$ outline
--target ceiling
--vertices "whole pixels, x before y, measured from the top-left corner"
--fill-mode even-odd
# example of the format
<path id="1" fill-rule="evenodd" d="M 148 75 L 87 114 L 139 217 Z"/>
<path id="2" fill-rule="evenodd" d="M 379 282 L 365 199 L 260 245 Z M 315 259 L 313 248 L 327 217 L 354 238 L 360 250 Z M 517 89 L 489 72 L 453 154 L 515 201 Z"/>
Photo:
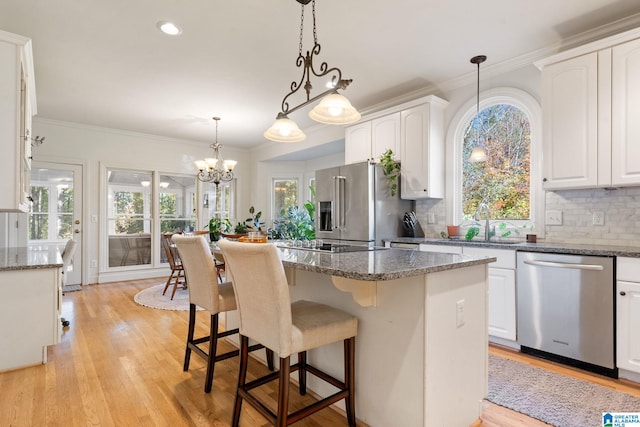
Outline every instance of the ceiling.
<path id="1" fill-rule="evenodd" d="M 211 143 L 215 137 L 214 116 L 220 116 L 219 139 L 225 146 L 254 147 L 266 142 L 262 134 L 272 123 L 292 82 L 301 78 L 302 70 L 296 67 L 301 5 L 293 0 L 134 0 L 1 0 L 0 5 L 0 29 L 33 38 L 38 117 Z M 318 0 L 316 5 L 317 37 L 322 49 L 319 59 L 342 70 L 343 77 L 354 81 L 344 93 L 357 109 L 364 111 L 387 100 L 468 76 L 470 82 L 476 67 L 468 59 L 478 54 L 488 55 L 487 68 L 560 43 L 586 31 L 640 13 L 639 0 Z M 156 27 L 157 21 L 173 20 L 184 30 L 179 37 L 165 36 Z M 305 7 L 304 51 L 313 47 L 311 3 Z M 303 129 L 315 125 L 306 115 L 309 107 L 290 115 Z M 323 82 L 315 81 L 312 96 L 323 90 Z"/>

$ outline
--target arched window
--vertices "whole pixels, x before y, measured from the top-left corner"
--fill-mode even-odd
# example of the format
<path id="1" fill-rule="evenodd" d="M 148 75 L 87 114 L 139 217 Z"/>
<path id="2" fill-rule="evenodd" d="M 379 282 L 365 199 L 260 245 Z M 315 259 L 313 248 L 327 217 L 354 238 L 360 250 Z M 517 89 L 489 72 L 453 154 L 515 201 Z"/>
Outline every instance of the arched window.
<path id="1" fill-rule="evenodd" d="M 541 213 L 544 208 L 544 195 L 539 181 L 540 147 L 540 106 L 532 96 L 523 91 L 511 88 L 499 88 L 481 93 L 480 112 L 476 116 L 476 103 L 470 101 L 461 109 L 452 122 L 453 160 L 453 195 L 452 223 L 473 226 L 480 203 L 485 203 L 488 207 L 492 225 L 497 237 L 524 237 L 525 232 L 533 231 L 542 237 L 544 226 Z M 487 161 L 474 163 L 469 161 L 470 152 L 475 146 L 481 146 L 487 154 Z M 484 213 L 480 224 L 484 224 Z"/>

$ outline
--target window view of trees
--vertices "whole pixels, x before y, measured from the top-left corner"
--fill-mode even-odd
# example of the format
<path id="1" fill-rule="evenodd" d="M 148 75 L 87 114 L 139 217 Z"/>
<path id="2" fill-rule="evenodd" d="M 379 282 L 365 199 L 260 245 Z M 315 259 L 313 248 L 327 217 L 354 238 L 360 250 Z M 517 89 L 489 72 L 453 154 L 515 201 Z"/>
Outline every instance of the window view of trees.
<path id="1" fill-rule="evenodd" d="M 289 207 L 298 205 L 298 179 L 274 179 L 273 182 L 274 218 L 276 218 L 284 215 Z"/>
<path id="2" fill-rule="evenodd" d="M 142 233 L 144 230 L 144 196 L 142 192 L 132 191 L 115 191 L 113 194 L 113 202 L 115 218 L 115 233 L 118 234 L 124 233 L 125 234 Z"/>
<path id="3" fill-rule="evenodd" d="M 463 158 L 462 169 L 462 204 L 464 219 L 469 219 L 473 217 L 479 204 L 483 201 L 488 204 L 492 219 L 511 220 L 525 220 L 530 218 L 531 211 L 530 202 L 530 170 L 531 152 L 530 147 L 531 137 L 529 120 L 525 113 L 513 105 L 497 104 L 484 109 L 466 126 L 462 154 Z M 485 162 L 473 163 L 468 161 L 471 151 L 477 144 L 477 125 L 481 126 L 479 142 L 486 152 L 489 159 Z"/>
<path id="4" fill-rule="evenodd" d="M 31 193 L 33 201 L 29 218 L 29 240 L 48 240 L 49 220 L 48 208 L 49 202 L 49 188 L 46 186 L 39 186 L 31 185 Z"/>
<path id="5" fill-rule="evenodd" d="M 31 211 L 29 215 L 29 240 L 47 240 L 51 241 L 68 239 L 72 237 L 73 207 L 73 189 L 67 185 L 55 183 L 35 183 L 31 187 L 31 193 L 33 200 Z M 51 195 L 57 198 L 52 205 L 50 202 Z"/>

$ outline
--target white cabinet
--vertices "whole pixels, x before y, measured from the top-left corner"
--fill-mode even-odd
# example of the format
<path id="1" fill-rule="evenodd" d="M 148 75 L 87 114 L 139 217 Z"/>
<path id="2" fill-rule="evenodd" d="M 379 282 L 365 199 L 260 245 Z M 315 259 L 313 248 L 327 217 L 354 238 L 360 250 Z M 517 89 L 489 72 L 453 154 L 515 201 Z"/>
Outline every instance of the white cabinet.
<path id="1" fill-rule="evenodd" d="M 391 149 L 399 161 L 400 121 L 400 113 L 395 113 L 372 120 L 360 123 L 346 129 L 345 138 L 345 164 L 356 163 L 369 160 L 376 162 L 382 154 Z"/>
<path id="2" fill-rule="evenodd" d="M 466 246 L 442 245 L 424 243 L 420 245 L 420 251 L 443 253 L 460 254 L 484 257 L 496 257 L 496 262 L 489 264 L 488 273 L 488 327 L 489 341 L 496 342 L 505 345 L 516 347 L 516 274 L 516 251 L 512 250 L 479 248 Z"/>
<path id="3" fill-rule="evenodd" d="M 6 32 L 0 31 L 0 143 L 3 148 L 3 154 L 0 160 L 0 211 L 14 211 L 28 212 L 31 204 L 30 187 L 31 145 L 31 119 L 35 111 L 35 89 L 34 85 L 31 43 L 29 39 Z"/>
<path id="4" fill-rule="evenodd" d="M 640 185 L 640 145 L 636 144 L 640 136 L 640 123 L 637 119 L 640 111 L 640 30 L 634 30 L 561 53 L 536 63 L 542 72 L 543 146 L 543 172 L 544 188 L 548 190 Z"/>
<path id="5" fill-rule="evenodd" d="M 401 111 L 400 155 L 401 167 L 401 198 L 413 200 L 427 198 L 444 198 L 444 159 L 445 147 L 444 124 L 444 112 L 448 102 L 434 96 L 429 96 L 426 103 Z"/>
<path id="6" fill-rule="evenodd" d="M 497 262 L 489 264 L 488 273 L 488 287 L 489 291 L 488 300 L 488 315 L 489 341 L 497 341 L 491 338 L 497 338 L 512 341 L 516 341 L 516 252 L 512 250 L 464 247 L 462 252 L 466 255 L 497 257 Z"/>
<path id="7" fill-rule="evenodd" d="M 60 338 L 61 328 L 61 289 L 60 268 L 30 268 L 32 269 L 0 271 L 0 292 L 2 296 L 0 303 L 0 322 L 3 326 L 0 335 L 0 371 L 47 363 L 47 346 L 57 344 Z"/>
<path id="8" fill-rule="evenodd" d="M 618 257 L 617 261 L 616 306 L 616 317 L 617 367 L 631 372 L 640 373 L 640 258 L 626 258 Z"/>

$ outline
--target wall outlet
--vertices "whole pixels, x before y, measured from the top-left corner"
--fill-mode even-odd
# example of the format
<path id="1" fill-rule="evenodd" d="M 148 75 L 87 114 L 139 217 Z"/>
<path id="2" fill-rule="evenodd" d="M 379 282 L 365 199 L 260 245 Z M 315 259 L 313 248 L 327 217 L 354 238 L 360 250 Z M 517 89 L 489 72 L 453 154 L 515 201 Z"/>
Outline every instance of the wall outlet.
<path id="1" fill-rule="evenodd" d="M 548 210 L 550 211 L 546 211 L 546 214 L 545 219 L 546 225 L 562 225 L 563 219 L 562 211 Z"/>
<path id="2" fill-rule="evenodd" d="M 592 224 L 595 225 L 600 226 L 604 225 L 604 212 L 602 211 L 594 211 L 592 215 Z"/>
<path id="3" fill-rule="evenodd" d="M 464 325 L 465 321 L 464 310 L 465 299 L 461 300 L 456 301 L 456 325 L 458 328 Z"/>
<path id="4" fill-rule="evenodd" d="M 91 268 L 97 268 L 97 260 L 91 260 Z"/>
<path id="5" fill-rule="evenodd" d="M 436 222 L 435 218 L 435 214 L 431 212 L 427 214 L 427 223 L 430 224 L 434 224 Z"/>

